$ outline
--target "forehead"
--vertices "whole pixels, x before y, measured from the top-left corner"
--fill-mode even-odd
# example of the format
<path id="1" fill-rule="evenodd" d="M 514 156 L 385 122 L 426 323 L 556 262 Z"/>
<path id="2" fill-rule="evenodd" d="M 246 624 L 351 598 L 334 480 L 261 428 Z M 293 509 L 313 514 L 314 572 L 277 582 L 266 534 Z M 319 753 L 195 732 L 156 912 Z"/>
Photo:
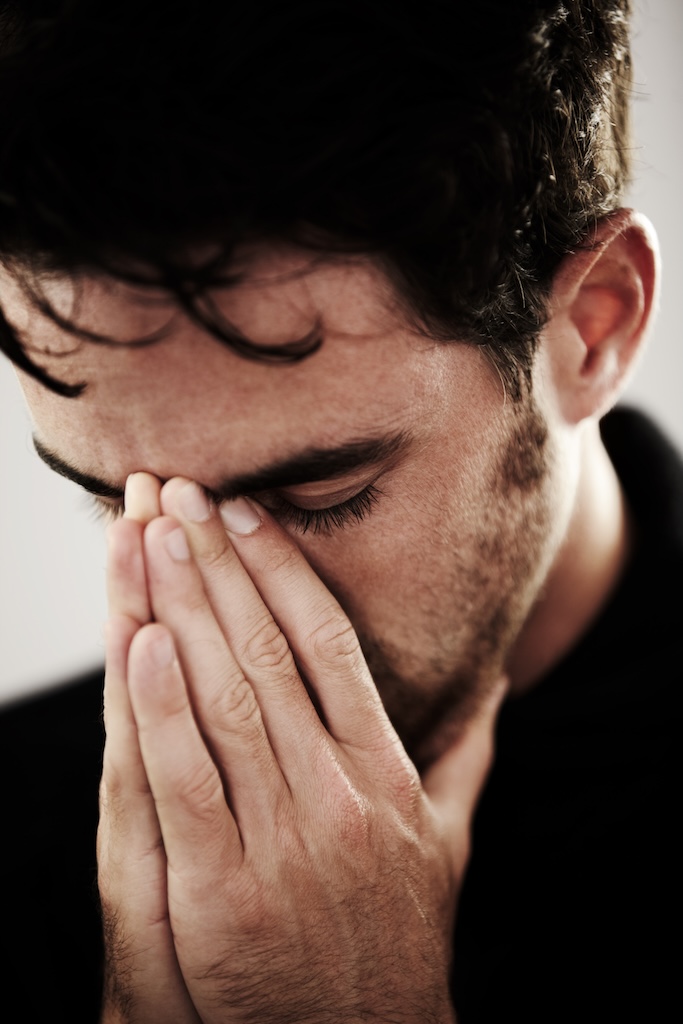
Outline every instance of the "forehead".
<path id="1" fill-rule="evenodd" d="M 25 376 L 22 381 L 39 438 L 86 471 L 106 467 L 109 479 L 122 479 L 133 470 L 146 469 L 161 476 L 190 475 L 211 487 L 213 473 L 230 468 L 245 473 L 307 445 L 326 445 L 403 430 L 436 417 L 446 391 L 452 401 L 454 389 L 466 396 L 474 378 L 482 379 L 489 371 L 475 350 L 459 345 L 458 373 L 454 374 L 450 346 L 436 345 L 410 330 L 401 316 L 392 291 L 380 270 L 369 261 L 311 263 L 310 257 L 274 251 L 244 258 L 245 278 L 236 286 L 211 293 L 225 321 L 259 346 L 283 345 L 319 329 L 323 346 L 300 363 L 282 364 L 245 360 L 189 320 L 163 293 L 155 294 L 110 281 L 80 279 L 77 288 L 65 281 L 48 282 L 45 289 L 58 311 L 89 330 L 112 337 L 114 344 L 80 343 L 37 313 L 15 288 L 3 289 L 3 303 L 9 319 L 40 349 L 53 352 L 38 358 L 48 371 L 62 379 L 87 382 L 86 392 L 76 400 L 56 396 Z M 152 334 L 165 325 L 166 337 L 148 347 L 132 347 L 124 342 Z"/>

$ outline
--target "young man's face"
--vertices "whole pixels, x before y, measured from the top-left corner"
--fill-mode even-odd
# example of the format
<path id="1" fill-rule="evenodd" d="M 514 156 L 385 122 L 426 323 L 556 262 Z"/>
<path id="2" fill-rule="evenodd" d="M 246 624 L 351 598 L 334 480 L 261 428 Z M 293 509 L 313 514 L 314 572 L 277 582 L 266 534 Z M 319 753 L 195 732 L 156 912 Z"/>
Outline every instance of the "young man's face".
<path id="1" fill-rule="evenodd" d="M 466 344 L 436 344 L 410 331 L 391 304 L 391 290 L 372 263 L 308 265 L 301 255 L 271 252 L 252 255 L 246 282 L 214 296 L 226 319 L 257 344 L 274 345 L 302 338 L 320 324 L 324 341 L 318 352 L 299 363 L 286 365 L 245 360 L 177 314 L 166 339 L 147 347 L 80 343 L 35 313 L 17 291 L 5 293 L 5 312 L 36 344 L 61 354 L 39 357 L 49 371 L 63 380 L 88 382 L 87 391 L 77 399 L 61 398 L 22 375 L 38 442 L 72 468 L 122 489 L 129 474 L 143 469 L 161 478 L 188 476 L 216 493 L 237 480 L 278 517 L 346 611 L 356 629 L 386 707 L 410 753 L 419 760 L 428 755 L 430 734 L 437 720 L 459 719 L 495 678 L 545 576 L 562 529 L 554 476 L 540 416 L 506 398 L 498 375 L 482 351 Z M 68 287 L 48 286 L 60 309 L 82 325 L 121 340 L 147 335 L 169 319 L 174 306 L 165 298 L 146 304 L 127 287 L 84 281 L 77 310 L 71 308 Z M 317 525 L 300 509 L 323 514 Z"/>

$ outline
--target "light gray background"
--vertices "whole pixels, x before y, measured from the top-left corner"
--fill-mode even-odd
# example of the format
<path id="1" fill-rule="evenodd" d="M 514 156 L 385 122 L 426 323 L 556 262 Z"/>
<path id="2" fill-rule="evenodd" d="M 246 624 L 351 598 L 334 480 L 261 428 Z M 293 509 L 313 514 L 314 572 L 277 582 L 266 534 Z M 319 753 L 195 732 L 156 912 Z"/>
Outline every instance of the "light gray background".
<path id="1" fill-rule="evenodd" d="M 103 527 L 94 520 L 86 498 L 77 488 L 49 471 L 32 452 L 28 417 L 9 362 L 0 356 L 0 702 L 55 685 L 102 662 L 102 623 L 105 617 Z M 683 232 L 681 113 L 683 106 L 683 61 L 680 54 L 683 35 L 683 0 L 641 0 L 637 5 L 634 34 L 636 183 L 628 200 L 650 218 L 659 232 L 663 257 L 663 288 L 658 327 L 628 390 L 627 398 L 652 413 L 683 450 L 683 348 L 679 335 L 678 310 Z"/>

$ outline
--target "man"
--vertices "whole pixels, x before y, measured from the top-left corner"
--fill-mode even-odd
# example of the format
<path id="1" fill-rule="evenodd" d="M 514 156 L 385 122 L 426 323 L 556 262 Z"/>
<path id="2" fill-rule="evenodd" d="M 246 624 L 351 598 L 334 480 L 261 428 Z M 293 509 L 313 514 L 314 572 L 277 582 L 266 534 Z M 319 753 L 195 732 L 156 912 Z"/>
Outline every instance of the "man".
<path id="1" fill-rule="evenodd" d="M 683 477 L 678 457 L 645 419 L 614 407 L 650 330 L 658 289 L 657 241 L 649 223 L 619 202 L 629 168 L 627 3 L 367 3 L 257 4 L 215 12 L 206 5 L 46 4 L 7 13 L 0 81 L 6 104 L 0 162 L 3 346 L 15 365 L 34 420 L 37 454 L 85 487 L 109 516 L 109 603 L 97 862 L 103 938 L 103 980 L 89 857 L 101 748 L 96 718 L 98 679 L 12 713 L 6 728 L 27 835 L 12 837 L 11 870 L 41 891 L 29 923 L 15 913 L 4 960 L 21 979 L 26 945 L 39 932 L 29 971 L 48 985 L 22 986 L 23 1017 L 107 1022 L 546 1021 L 657 1019 L 674 992 L 664 932 L 676 865 L 672 827 L 679 669 L 671 660 L 681 615 L 665 595 L 681 568 Z M 55 771 L 59 801 L 53 818 L 41 808 Z M 82 746 L 65 755 L 62 728 Z"/>

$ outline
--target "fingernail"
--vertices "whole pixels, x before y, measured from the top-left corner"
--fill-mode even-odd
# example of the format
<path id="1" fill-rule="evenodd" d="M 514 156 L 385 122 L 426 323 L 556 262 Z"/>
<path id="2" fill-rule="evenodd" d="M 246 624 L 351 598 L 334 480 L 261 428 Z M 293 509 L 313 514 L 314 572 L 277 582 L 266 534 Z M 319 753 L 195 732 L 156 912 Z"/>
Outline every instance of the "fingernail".
<path id="1" fill-rule="evenodd" d="M 164 543 L 168 552 L 173 560 L 178 561 L 187 561 L 190 557 L 190 551 L 182 528 L 177 528 L 164 536 Z"/>
<path id="2" fill-rule="evenodd" d="M 204 522 L 210 517 L 210 506 L 208 498 L 199 486 L 192 482 L 183 487 L 178 496 L 178 502 L 180 510 L 183 516 L 189 520 L 195 522 Z"/>
<path id="3" fill-rule="evenodd" d="M 258 529 L 262 521 L 254 505 L 242 496 L 233 500 L 224 502 L 220 507 L 220 515 L 227 530 L 234 534 L 242 536 L 250 535 Z"/>

